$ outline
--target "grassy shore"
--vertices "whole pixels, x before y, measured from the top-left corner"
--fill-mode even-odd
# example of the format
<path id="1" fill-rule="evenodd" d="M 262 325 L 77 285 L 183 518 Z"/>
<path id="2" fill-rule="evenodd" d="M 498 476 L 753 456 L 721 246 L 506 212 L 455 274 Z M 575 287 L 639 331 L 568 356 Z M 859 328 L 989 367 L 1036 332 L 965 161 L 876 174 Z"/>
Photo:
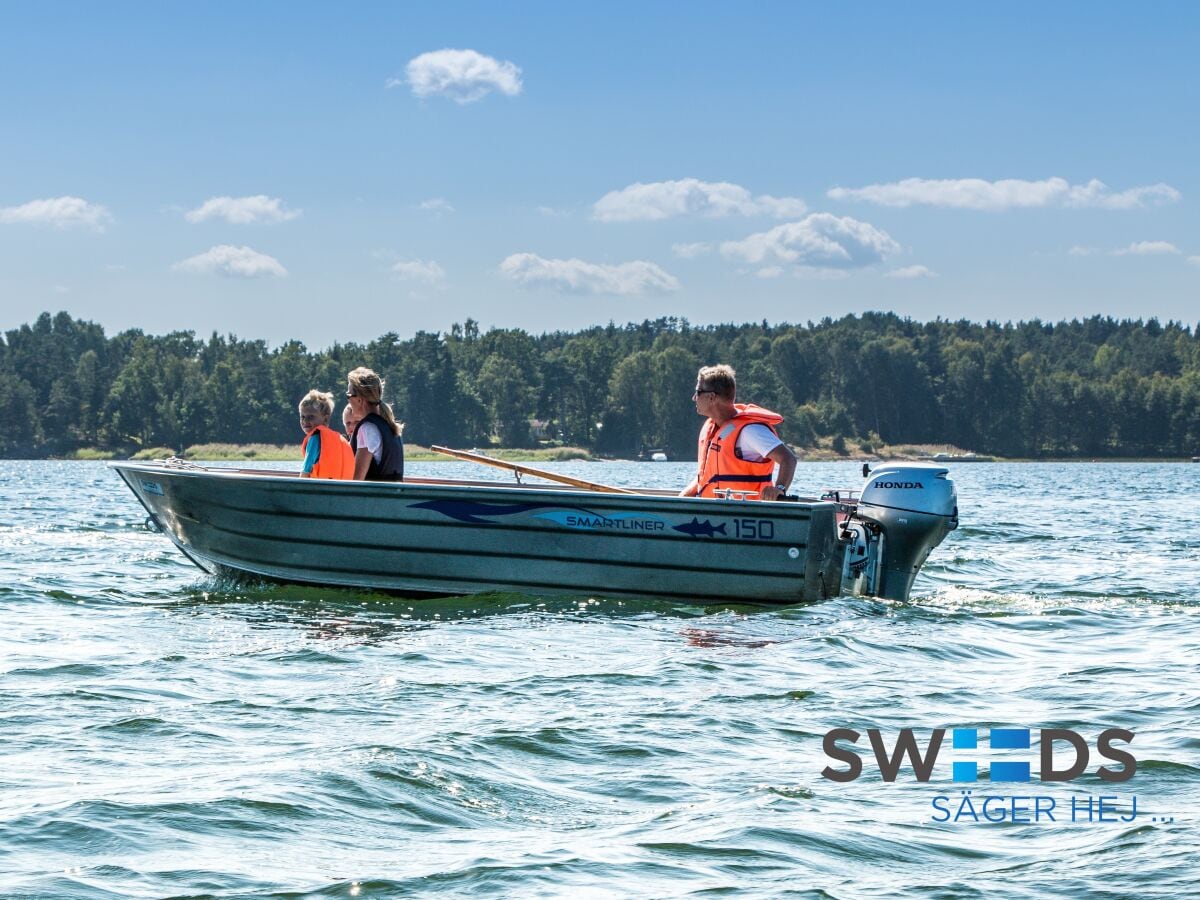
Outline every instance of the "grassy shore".
<path id="1" fill-rule="evenodd" d="M 246 444 L 213 443 L 190 446 L 181 453 L 166 447 L 145 448 L 128 457 L 119 451 L 90 448 L 81 448 L 61 458 L 77 460 L 106 460 L 130 458 L 136 460 L 164 459 L 177 456 L 196 461 L 284 461 L 299 462 L 302 458 L 298 445 Z M 938 453 L 960 458 L 970 451 L 948 444 L 898 444 L 845 442 L 843 447 L 835 449 L 834 442 L 826 437 L 814 447 L 792 447 L 800 462 L 900 460 L 928 460 Z M 571 460 L 604 461 L 583 449 L 574 447 L 540 448 L 488 448 L 469 448 L 474 452 L 513 462 L 547 462 Z M 1187 462 L 1189 457 L 1071 457 L 1005 458 L 989 455 L 985 458 L 1001 462 Z M 461 461 L 414 444 L 405 444 L 405 456 L 407 461 Z M 673 457 L 673 461 L 690 461 Z M 962 461 L 949 458 L 946 462 Z"/>
<path id="2" fill-rule="evenodd" d="M 922 460 L 931 458 L 936 454 L 946 454 L 952 456 L 962 456 L 970 452 L 950 444 L 888 444 L 882 441 L 843 441 L 840 447 L 833 438 L 821 438 L 815 447 L 792 447 L 800 461 L 867 461 L 883 459 L 892 460 Z M 988 456 L 994 459 L 1001 458 Z"/>
<path id="3" fill-rule="evenodd" d="M 831 439 L 822 439 L 815 447 L 792 447 L 800 461 L 832 461 L 888 459 L 926 459 L 938 453 L 961 455 L 968 451 L 946 444 L 897 444 L 846 442 L 840 447 Z M 303 458 L 298 445 L 210 443 L 189 446 L 182 453 L 166 447 L 145 448 L 130 457 L 136 460 L 164 459 L 174 456 L 196 461 L 285 461 L 298 462 Z M 529 448 L 507 448 L 486 447 L 469 449 L 495 458 L 515 462 L 547 462 L 573 460 L 599 460 L 585 449 L 575 447 Z M 453 458 L 409 442 L 404 448 L 407 461 L 452 461 Z M 113 451 L 84 448 L 75 452 L 71 458 L 97 460 L 118 458 L 122 455 Z"/>
<path id="4" fill-rule="evenodd" d="M 137 452 L 132 458 L 138 460 L 163 459 L 174 456 L 196 461 L 302 461 L 299 445 L 246 444 L 210 443 L 190 446 L 180 453 L 165 447 L 147 448 Z M 588 451 L 575 447 L 556 447 L 552 448 L 509 449 L 505 448 L 471 448 L 476 452 L 507 461 L 536 462 L 595 459 Z M 453 458 L 408 442 L 405 446 L 406 461 L 447 461 Z M 112 459 L 117 455 L 109 451 L 81 450 L 73 456 L 77 459 Z"/>

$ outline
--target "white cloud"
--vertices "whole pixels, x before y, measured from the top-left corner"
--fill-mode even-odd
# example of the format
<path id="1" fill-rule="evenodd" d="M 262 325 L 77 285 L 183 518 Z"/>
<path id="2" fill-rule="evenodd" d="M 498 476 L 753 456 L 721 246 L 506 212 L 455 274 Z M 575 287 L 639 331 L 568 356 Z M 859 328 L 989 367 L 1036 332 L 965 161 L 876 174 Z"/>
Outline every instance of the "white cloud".
<path id="1" fill-rule="evenodd" d="M 542 215 L 549 218 L 565 218 L 570 216 L 570 212 L 565 209 L 559 209 L 548 206 L 538 206 L 535 210 Z"/>
<path id="2" fill-rule="evenodd" d="M 103 225 L 112 218 L 106 207 L 72 196 L 34 200 L 19 206 L 9 207 L 0 207 L 0 224 L 41 224 L 64 228 L 79 226 L 90 227 L 98 231 L 104 231 Z"/>
<path id="3" fill-rule="evenodd" d="M 545 259 L 533 253 L 512 254 L 500 263 L 500 272 L 518 284 L 529 287 L 544 286 L 575 293 L 594 293 L 624 295 L 674 291 L 681 288 L 678 280 L 655 264 L 647 261 L 635 261 L 612 265 L 591 263 L 578 259 Z"/>
<path id="4" fill-rule="evenodd" d="M 767 195 L 753 196 L 746 188 L 727 182 L 704 182 L 692 177 L 679 180 L 633 184 L 619 190 L 609 192 L 593 205 L 593 215 L 597 220 L 607 222 L 634 221 L 655 221 L 683 215 L 699 215 L 716 218 L 734 215 L 783 218 L 803 215 L 807 208 L 803 200 L 796 198 L 778 198 Z"/>
<path id="5" fill-rule="evenodd" d="M 1174 245 L 1165 241 L 1141 241 L 1132 243 L 1127 247 L 1112 251 L 1112 255 L 1152 255 L 1179 254 L 1180 250 Z"/>
<path id="6" fill-rule="evenodd" d="M 450 214 L 455 212 L 455 207 L 444 198 L 436 197 L 422 201 L 419 205 L 419 208 L 424 211 L 430 212 L 437 216 Z"/>
<path id="7" fill-rule="evenodd" d="M 70 287 L 60 284 L 55 284 L 51 286 L 51 290 L 55 293 L 60 294 L 66 294 L 70 292 Z"/>
<path id="8" fill-rule="evenodd" d="M 922 265 L 912 265 L 905 267 L 897 268 L 886 273 L 886 277 L 900 279 L 934 278 L 938 277 L 937 273 Z"/>
<path id="9" fill-rule="evenodd" d="M 999 211 L 1017 208 L 1059 207 L 1125 209 L 1175 202 L 1182 198 L 1179 191 L 1164 183 L 1135 187 L 1115 194 L 1101 181 L 1094 179 L 1083 185 L 1072 185 L 1059 176 L 1039 181 L 1011 179 L 992 181 L 980 179 L 929 179 L 909 178 L 898 182 L 870 185 L 858 189 L 834 188 L 826 192 L 831 199 L 864 201 L 894 207 L 924 205 L 947 208 Z"/>
<path id="10" fill-rule="evenodd" d="M 1106 185 L 1098 180 L 1093 179 L 1084 186 L 1072 186 L 1066 203 L 1067 207 L 1116 209 L 1121 210 L 1177 202 L 1183 197 L 1177 189 L 1164 183 L 1136 187 L 1115 193 L 1109 191 Z"/>
<path id="11" fill-rule="evenodd" d="M 410 260 L 395 263 L 390 269 L 399 277 L 406 280 L 416 281 L 432 285 L 439 285 L 445 280 L 445 271 L 436 261 Z"/>
<path id="12" fill-rule="evenodd" d="M 1096 254 L 1098 252 L 1098 248 L 1080 245 L 1074 245 L 1068 250 L 1068 254 L 1074 256 L 1088 256 Z"/>
<path id="13" fill-rule="evenodd" d="M 709 253 L 712 249 L 712 245 L 707 242 L 696 242 L 694 243 L 677 243 L 672 245 L 672 251 L 675 256 L 684 259 L 692 259 Z"/>
<path id="14" fill-rule="evenodd" d="M 420 98 L 443 95 L 462 105 L 477 101 L 494 90 L 509 96 L 516 96 L 522 92 L 521 70 L 511 62 L 500 61 L 472 50 L 443 49 L 422 54 L 409 61 L 406 68 L 406 79 L 391 79 L 386 83 L 389 88 L 409 84 L 414 95 Z"/>
<path id="15" fill-rule="evenodd" d="M 1194 255 L 1187 258 L 1187 262 L 1194 265 L 1200 266 L 1200 255 Z"/>
<path id="16" fill-rule="evenodd" d="M 846 279 L 850 277 L 849 272 L 842 269 L 836 269 L 806 266 L 800 266 L 794 271 L 794 275 L 798 278 L 804 280 L 834 281 Z"/>
<path id="17" fill-rule="evenodd" d="M 273 257 L 260 253 L 246 246 L 218 245 L 203 253 L 178 262 L 173 266 L 175 270 L 194 273 L 211 274 L 248 278 L 271 276 L 282 277 L 287 275 L 286 269 Z"/>
<path id="18" fill-rule="evenodd" d="M 216 218 L 222 219 L 231 224 L 277 223 L 291 220 L 301 216 L 301 210 L 285 210 L 283 200 L 262 195 L 235 198 L 226 196 L 210 198 L 199 207 L 189 211 L 184 215 L 188 222 L 197 223 Z"/>
<path id="19" fill-rule="evenodd" d="M 780 277 L 784 272 L 783 268 L 779 266 L 770 266 L 761 268 L 754 273 L 757 278 L 764 279 L 772 279 Z"/>
<path id="20" fill-rule="evenodd" d="M 856 268 L 875 264 L 898 252 L 901 248 L 886 232 L 849 217 L 838 217 L 828 213 L 815 213 L 797 222 L 777 226 L 769 231 L 753 234 L 742 240 L 723 242 L 720 248 L 723 255 L 750 263 L 779 262 L 808 267 L 841 269 Z"/>

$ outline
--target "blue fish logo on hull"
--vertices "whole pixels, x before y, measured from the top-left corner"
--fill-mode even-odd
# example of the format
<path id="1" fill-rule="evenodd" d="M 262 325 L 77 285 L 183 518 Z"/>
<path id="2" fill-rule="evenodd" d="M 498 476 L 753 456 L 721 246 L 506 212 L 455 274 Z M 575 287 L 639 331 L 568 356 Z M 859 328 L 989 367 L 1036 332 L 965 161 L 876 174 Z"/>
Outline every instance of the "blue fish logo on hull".
<path id="1" fill-rule="evenodd" d="M 700 523 L 697 517 L 693 517 L 692 522 L 674 526 L 672 529 L 694 537 L 713 537 L 717 534 L 726 535 L 726 525 L 723 523 L 717 526 L 713 526 L 710 520 L 706 519 L 703 523 Z"/>

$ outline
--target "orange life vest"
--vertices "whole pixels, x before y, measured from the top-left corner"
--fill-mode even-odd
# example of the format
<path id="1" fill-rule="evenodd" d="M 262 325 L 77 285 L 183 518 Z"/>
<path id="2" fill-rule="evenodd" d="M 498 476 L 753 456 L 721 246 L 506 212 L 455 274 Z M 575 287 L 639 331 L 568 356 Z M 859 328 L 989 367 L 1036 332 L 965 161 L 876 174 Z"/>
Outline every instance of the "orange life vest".
<path id="1" fill-rule="evenodd" d="M 312 478 L 352 480 L 354 475 L 355 459 L 349 444 L 343 436 L 326 426 L 322 425 L 313 430 L 320 433 L 320 455 L 310 474 Z M 301 450 L 306 450 L 311 434 L 305 436 Z"/>
<path id="2" fill-rule="evenodd" d="M 747 499 L 758 499 L 762 488 L 771 482 L 775 464 L 770 458 L 756 463 L 744 460 L 737 454 L 736 443 L 742 429 L 749 424 L 765 424 L 774 433 L 775 427 L 784 420 L 779 414 L 752 404 L 734 404 L 738 414 L 719 428 L 712 419 L 707 419 L 700 429 L 698 444 L 698 491 L 696 497 L 713 497 L 716 489 L 728 489 L 747 493 Z"/>

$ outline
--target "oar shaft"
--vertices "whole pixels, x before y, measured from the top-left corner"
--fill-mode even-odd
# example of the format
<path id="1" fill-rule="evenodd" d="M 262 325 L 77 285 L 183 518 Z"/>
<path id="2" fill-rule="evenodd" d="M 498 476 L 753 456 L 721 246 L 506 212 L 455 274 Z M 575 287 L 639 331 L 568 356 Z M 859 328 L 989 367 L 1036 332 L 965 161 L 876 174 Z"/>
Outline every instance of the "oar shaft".
<path id="1" fill-rule="evenodd" d="M 631 494 L 638 493 L 632 490 L 592 482 L 565 475 L 493 458 L 485 455 L 433 445 L 429 449 L 454 457 L 497 467 L 554 481 L 597 492 Z"/>

